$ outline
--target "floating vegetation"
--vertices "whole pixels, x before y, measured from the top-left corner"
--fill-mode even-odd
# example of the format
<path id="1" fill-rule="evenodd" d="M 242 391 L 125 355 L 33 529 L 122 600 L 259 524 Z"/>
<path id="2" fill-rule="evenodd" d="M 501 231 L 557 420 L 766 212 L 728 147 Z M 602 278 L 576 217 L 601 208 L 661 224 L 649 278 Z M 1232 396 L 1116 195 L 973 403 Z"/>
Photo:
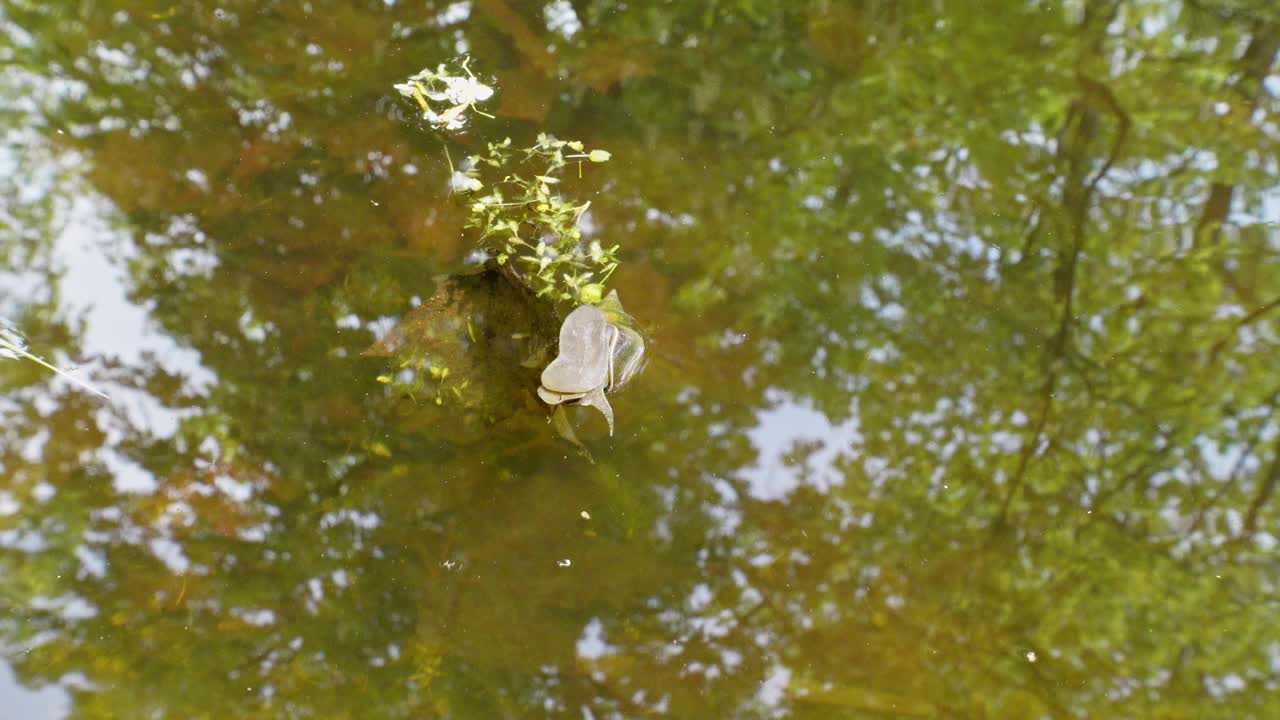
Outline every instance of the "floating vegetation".
<path id="1" fill-rule="evenodd" d="M 620 389 L 641 371 L 644 363 L 645 347 L 643 337 L 634 329 L 632 319 L 624 312 L 615 290 L 606 299 L 601 308 L 589 305 L 578 306 L 563 322 L 559 335 L 559 354 L 542 372 L 538 395 L 548 405 L 574 404 L 594 407 L 604 415 L 612 436 L 614 428 L 614 415 L 606 394 Z"/>
<path id="2" fill-rule="evenodd" d="M 394 87 L 405 97 L 415 101 L 423 112 L 423 119 L 438 130 L 451 131 L 464 129 L 468 121 L 468 111 L 487 117 L 493 117 L 475 107 L 494 96 L 494 88 L 478 80 L 469 68 L 469 58 L 465 57 L 458 61 L 456 70 L 443 62 L 435 69 L 424 69 Z"/>

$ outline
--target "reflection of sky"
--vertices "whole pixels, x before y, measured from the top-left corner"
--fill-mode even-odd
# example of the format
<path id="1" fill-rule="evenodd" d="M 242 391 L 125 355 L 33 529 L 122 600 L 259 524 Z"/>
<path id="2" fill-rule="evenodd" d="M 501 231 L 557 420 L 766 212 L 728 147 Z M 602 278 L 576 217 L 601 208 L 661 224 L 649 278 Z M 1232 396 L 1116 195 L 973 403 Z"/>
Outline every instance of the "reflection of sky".
<path id="1" fill-rule="evenodd" d="M 24 720 L 55 720 L 66 717 L 70 710 L 70 699 L 65 691 L 57 687 L 47 687 L 36 690 L 25 688 L 18 681 L 8 663 L 0 658 L 0 705 L 5 717 L 20 718 Z M 0 317 L 19 309 L 14 303 L 19 303 L 26 299 L 42 297 L 45 291 L 43 277 L 34 272 L 23 273 L 7 267 L 0 277 Z M 7 128 L 3 134 L 3 145 L 0 149 L 0 170 L 6 177 L 13 178 L 24 169 L 19 157 L 34 134 L 18 128 Z M 26 196 L 31 193 L 38 194 L 52 183 L 52 175 L 58 171 L 55 164 L 49 163 L 39 168 L 47 175 L 42 178 L 33 177 L 30 173 L 24 173 L 16 184 L 21 194 L 11 199 L 20 205 L 34 202 L 39 199 Z M 0 29 L 16 46 L 25 34 L 5 19 L 0 11 Z M 5 216 L 4 209 L 0 206 L 0 218 L 11 224 L 17 224 L 16 218 Z M 21 101 L 11 98 L 3 102 L 4 107 L 11 108 Z M 11 74 L 6 74 L 6 85 L 17 85 Z"/>
<path id="2" fill-rule="evenodd" d="M 201 365 L 198 353 L 180 346 L 150 322 L 147 309 L 129 300 L 122 264 L 128 255 L 128 240 L 111 229 L 108 218 L 110 211 L 99 201 L 82 196 L 72 204 L 65 227 L 57 239 L 54 256 L 65 271 L 60 288 L 63 314 L 83 319 L 84 327 L 81 348 L 86 357 L 112 357 L 126 367 L 146 367 L 145 355 L 149 353 L 162 368 L 185 377 L 194 388 L 208 387 L 214 376 Z M 147 393 L 96 381 L 90 381 L 110 395 L 115 409 L 125 411 L 131 426 L 159 437 L 171 436 L 176 430 L 182 414 L 164 406 Z M 107 450 L 100 459 L 111 468 L 116 489 L 123 492 L 149 492 L 155 489 L 155 481 L 137 465 Z M 107 446 L 119 441 L 122 433 L 113 430 L 114 421 L 105 413 L 98 420 L 108 432 Z"/>
<path id="3" fill-rule="evenodd" d="M 68 716 L 70 709 L 70 699 L 62 688 L 47 687 L 37 690 L 32 690 L 22 687 L 17 681 L 7 663 L 0 661 L 0 704 L 6 717 L 27 720 L 58 720 Z"/>
<path id="4" fill-rule="evenodd" d="M 66 271 L 61 286 L 64 311 L 71 316 L 80 315 L 84 320 L 83 352 L 90 356 L 102 355 L 116 358 L 128 367 L 142 365 L 144 353 L 154 353 L 161 366 L 170 371 L 181 374 L 199 388 L 211 384 L 214 376 L 201 366 L 199 355 L 190 349 L 182 348 L 150 322 L 147 309 L 129 300 L 122 265 L 130 253 L 127 239 L 109 227 L 109 209 L 95 207 L 99 203 L 81 196 L 73 205 L 66 226 L 57 241 L 56 256 Z M 170 434 L 177 419 L 162 415 L 152 415 L 148 424 L 153 431 L 163 435 Z"/>
<path id="5" fill-rule="evenodd" d="M 84 195 L 71 203 L 65 228 L 57 237 L 55 255 L 64 272 L 60 289 L 63 315 L 84 321 L 83 357 L 112 357 L 126 367 L 144 367 L 146 354 L 153 354 L 161 367 L 184 376 L 195 387 L 208 387 L 216 378 L 202 366 L 198 353 L 180 346 L 151 322 L 147 308 L 130 301 L 123 263 L 130 253 L 128 241 L 109 226 L 110 209 L 94 198 Z M 769 392 L 769 406 L 756 412 L 757 424 L 747 434 L 759 456 L 756 464 L 740 473 L 750 495 L 759 501 L 783 501 L 802 484 L 824 491 L 841 482 L 836 463 L 860 444 L 858 415 L 837 425 L 804 400 L 781 392 Z M 966 235 L 944 213 L 933 216 L 910 210 L 899 232 L 875 236 L 884 247 L 912 249 L 941 243 L 976 260 L 986 260 L 994 274 L 1001 257 L 978 236 Z M 40 719 L 66 717 L 70 700 L 60 688 L 29 690 L 19 685 L 7 664 L 0 660 L 0 703 L 5 717 Z M 85 372 L 81 375 L 110 394 L 116 407 L 124 410 L 132 426 L 162 437 L 174 433 L 182 416 L 144 393 L 106 384 Z M 101 458 L 111 469 L 116 488 L 123 492 L 153 491 L 156 482 L 146 471 L 105 449 Z M 1204 437 L 1196 441 L 1215 479 L 1224 479 L 1245 448 L 1217 446 Z M 578 656 L 589 661 L 616 652 L 605 637 L 600 619 L 588 622 L 577 644 Z M 571 38 L 581 27 L 568 1 L 556 0 L 546 6 L 547 28 Z M 777 707 L 790 680 L 790 670 L 780 665 L 773 667 L 759 689 L 757 700 L 766 707 Z M 150 544 L 151 550 L 176 572 L 184 571 L 188 562 L 177 544 L 159 537 Z M 42 278 L 8 272 L 0 277 L 0 289 L 21 300 Z M 886 321 L 900 321 L 905 310 L 895 302 L 880 303 L 873 293 L 864 303 Z M 1262 221 L 1275 223 L 1280 216 L 1280 190 L 1261 197 Z M 326 514 L 321 527 L 347 521 L 359 527 L 377 525 L 377 516 Z M 438 20 L 442 26 L 464 21 L 470 12 L 470 2 L 451 3 Z M 785 457 L 799 445 L 814 443 L 817 449 L 799 465 L 788 465 Z M 1206 684 L 1214 695 L 1245 687 L 1237 675 L 1226 675 L 1217 693 L 1211 677 Z M 698 585 L 690 601 L 691 612 L 703 610 L 711 599 L 705 585 Z M 1020 435 L 1001 433 L 1007 443 L 995 443 L 996 450 L 1011 455 L 1019 450 Z M 250 623 L 276 622 L 268 610 L 240 618 Z M 892 275 L 879 288 L 887 298 L 900 295 Z M 108 447 L 121 437 L 110 432 L 114 421 L 104 417 L 98 423 L 108 430 Z M 824 207 L 823 197 L 809 196 L 804 204 L 815 211 Z M 1280 93 L 1280 81 L 1275 76 L 1267 81 L 1272 93 Z M 1227 517 L 1228 527 L 1240 527 L 1239 513 Z M 194 184 L 208 184 L 199 174 L 187 176 Z M 10 170 L 0 150 L 0 174 Z M 1025 419 L 1010 424 L 1024 428 Z M 1256 218 L 1237 218 L 1242 222 L 1255 222 Z M 701 618 L 690 617 L 695 628 Z M 64 382 L 51 376 L 50 383 Z M 725 668 L 737 663 L 725 660 Z"/>
<path id="6" fill-rule="evenodd" d="M 858 439 L 858 420 L 856 416 L 840 424 L 833 424 L 823 413 L 782 393 L 769 391 L 769 408 L 757 413 L 758 425 L 747 433 L 758 453 L 758 464 L 740 473 L 748 484 L 748 493 L 757 500 L 782 500 L 802 482 L 823 491 L 840 482 L 840 474 L 834 463 L 851 448 Z M 801 466 L 784 466 L 783 457 L 799 443 L 819 441 L 822 447 L 807 457 Z"/>
<path id="7" fill-rule="evenodd" d="M 80 194 L 58 210 L 55 227 L 61 227 L 53 247 L 54 267 L 62 272 L 58 289 L 61 315 L 82 326 L 81 358 L 112 358 L 126 368 L 147 369 L 155 364 L 185 377 L 195 390 L 209 386 L 214 379 L 195 352 L 179 346 L 150 320 L 148 309 L 129 300 L 124 264 L 129 254 L 128 239 L 111 228 L 111 208 L 90 194 Z M 144 392 L 103 381 L 94 362 L 74 371 L 76 358 L 54 357 L 49 360 L 72 368 L 75 375 L 111 396 L 111 409 L 125 413 L 132 428 L 163 438 L 174 433 L 182 416 Z M 7 664 L 0 659 L 0 707 L 4 716 L 26 720 L 52 720 L 68 716 L 71 701 L 63 688 L 49 687 L 33 690 L 22 687 Z M 116 490 L 123 492 L 151 492 L 157 481 L 143 469 L 110 449 L 124 435 L 118 421 L 105 408 L 98 418 L 99 426 L 107 431 L 107 443 L 98 458 L 111 469 Z M 29 165 L 18 164 L 10 153 L 0 154 L 0 165 L 24 171 L 22 187 L 34 192 L 40 181 L 25 182 L 32 174 L 57 173 L 59 161 L 40 146 L 40 140 L 30 131 L 13 130 L 7 138 L 15 141 L 9 151 L 25 153 Z M 0 275 L 0 294 L 7 303 L 21 303 L 44 297 L 46 277 L 41 273 L 6 268 Z M 48 382 L 53 386 L 70 382 L 50 373 Z M 54 189 L 46 177 L 43 192 L 66 192 L 66 188 Z M 10 313 L 18 308 L 7 304 L 0 309 Z"/>

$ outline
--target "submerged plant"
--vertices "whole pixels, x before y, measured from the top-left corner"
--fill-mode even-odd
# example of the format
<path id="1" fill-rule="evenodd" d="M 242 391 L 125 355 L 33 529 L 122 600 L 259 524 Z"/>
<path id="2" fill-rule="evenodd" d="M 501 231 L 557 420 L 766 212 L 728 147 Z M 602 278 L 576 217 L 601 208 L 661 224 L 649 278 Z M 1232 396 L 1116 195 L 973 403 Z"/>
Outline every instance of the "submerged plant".
<path id="1" fill-rule="evenodd" d="M 34 362 L 51 371 L 65 378 L 80 387 L 109 400 L 106 394 L 94 388 L 65 370 L 59 368 L 28 351 L 25 340 L 12 323 L 0 317 L 0 358 L 17 359 L 24 359 Z"/>
<path id="2" fill-rule="evenodd" d="M 486 151 L 466 157 L 457 170 L 450 161 L 449 189 L 467 197 L 467 227 L 479 230 L 479 246 L 538 297 L 575 304 L 599 304 L 605 295 L 605 282 L 616 267 L 617 245 L 607 246 L 598 240 L 585 242 L 579 224 L 591 203 L 573 203 L 558 191 L 565 168 L 573 164 L 581 177 L 583 163 L 606 163 L 612 155 L 603 149 L 587 149 L 582 142 L 561 140 L 544 133 L 528 148 L 515 147 L 511 139 L 486 143 Z M 477 106 L 493 97 L 495 88 L 480 81 L 471 70 L 469 57 L 418 72 L 394 88 L 419 106 L 426 121 L 444 135 L 466 128 L 470 113 L 492 117 Z"/>
<path id="3" fill-rule="evenodd" d="M 586 150 L 582 142 L 561 140 L 541 133 L 532 147 L 514 150 L 510 138 L 497 143 L 488 143 L 486 153 L 469 157 L 454 186 L 472 195 L 467 225 L 479 230 L 481 246 L 492 254 L 499 266 L 510 266 L 515 275 L 537 295 L 578 305 L 600 303 L 605 294 L 605 283 L 617 266 L 618 245 L 606 246 L 597 239 L 585 243 L 578 223 L 589 208 L 590 202 L 574 203 L 557 192 L 563 171 L 570 161 L 606 162 L 611 156 L 606 150 Z M 516 171 L 529 166 L 525 174 Z"/>
<path id="4" fill-rule="evenodd" d="M 394 358 L 400 363 L 396 371 L 377 378 L 412 398 L 430 396 L 437 405 L 456 398 L 458 406 L 497 415 L 501 406 L 512 404 L 512 394 L 499 398 L 493 389 L 500 386 L 491 363 L 505 362 L 498 371 L 513 376 L 548 362 L 553 344 L 556 309 L 573 307 L 559 331 L 559 353 L 543 371 L 537 395 L 552 408 L 556 429 L 577 445 L 562 405 L 590 405 L 603 413 L 613 434 L 613 413 L 605 394 L 617 391 L 643 367 L 644 341 L 613 291 L 606 293 L 606 283 L 617 267 L 618 245 L 585 238 L 580 224 L 591 202 L 576 202 L 561 194 L 566 168 L 574 167 L 581 178 L 584 166 L 610 161 L 610 152 L 540 132 L 531 146 L 521 148 L 509 138 L 484 143 L 482 151 L 466 156 L 456 168 L 447 150 L 449 134 L 465 129 L 472 114 L 491 117 L 477 106 L 494 96 L 494 89 L 477 79 L 466 58 L 418 72 L 395 88 L 421 108 L 425 120 L 446 139 L 450 189 L 467 203 L 466 227 L 475 231 L 478 247 L 486 257 L 486 274 L 503 279 L 509 304 L 525 306 L 525 326 L 513 330 L 508 321 L 512 309 L 485 313 L 466 289 L 486 287 L 482 280 L 453 276 L 444 282 L 433 296 L 365 354 Z M 485 325 L 477 331 L 472 325 L 472 317 Z"/>

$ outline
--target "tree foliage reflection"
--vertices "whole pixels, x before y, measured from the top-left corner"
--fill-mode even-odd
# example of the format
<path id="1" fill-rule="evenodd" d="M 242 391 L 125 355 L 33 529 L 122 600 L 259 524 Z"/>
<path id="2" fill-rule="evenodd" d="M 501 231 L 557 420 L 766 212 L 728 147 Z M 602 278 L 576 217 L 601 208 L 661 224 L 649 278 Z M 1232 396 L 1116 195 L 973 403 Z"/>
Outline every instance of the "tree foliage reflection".
<path id="1" fill-rule="evenodd" d="M 80 164 L 80 186 L 115 207 L 131 297 L 216 380 L 204 385 L 161 362 L 106 362 L 110 391 L 132 392 L 177 418 L 170 433 L 121 405 L 104 406 L 7 362 L 0 434 L 3 636 L 22 679 L 73 688 L 76 717 L 955 717 L 1273 717 L 1280 664 L 1276 624 L 1277 344 L 1277 13 L 1267 3 L 1153 1 L 918 5 L 830 0 L 625 6 L 612 0 L 389 3 L 74 4 L 9 1 L 4 10 L 16 71 L 36 78 L 35 107 L 2 116 Z M 388 392 L 360 352 L 468 249 L 442 153 L 400 110 L 388 84 L 465 46 L 497 77 L 503 132 L 524 139 L 546 130 L 615 152 L 606 172 L 566 181 L 565 192 L 592 199 L 592 231 L 624 248 L 615 281 L 631 312 L 654 327 L 654 366 L 617 403 L 629 422 L 613 441 L 582 429 L 600 463 L 589 467 L 556 440 L 532 405 L 494 425 L 464 424 Z M 35 271 L 49 292 L 19 305 L 27 334 L 71 349 L 79 326 L 58 307 L 52 248 L 58 206 L 4 202 L 5 280 Z M 125 476 L 150 478 L 153 490 L 122 490 Z M 816 432 L 786 418 L 820 417 Z"/>

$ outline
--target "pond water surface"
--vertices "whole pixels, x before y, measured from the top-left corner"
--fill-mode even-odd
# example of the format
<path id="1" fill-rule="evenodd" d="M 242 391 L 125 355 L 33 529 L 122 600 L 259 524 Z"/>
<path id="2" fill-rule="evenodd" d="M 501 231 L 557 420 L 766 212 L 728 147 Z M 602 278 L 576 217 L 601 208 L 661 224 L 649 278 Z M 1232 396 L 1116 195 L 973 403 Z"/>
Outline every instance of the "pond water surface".
<path id="1" fill-rule="evenodd" d="M 969 3 L 561 0 L 206 2 L 0 0 L 0 310 L 40 353 L 111 395 L 107 402 L 27 361 L 0 358 L 0 690 L 0 718 L 1280 718 L 1280 363 L 1280 13 L 1271 2 L 1143 0 Z M 569 416 L 595 463 L 555 434 L 528 386 L 499 417 L 472 418 L 378 381 L 388 362 L 360 355 L 463 264 L 476 240 L 449 185 L 451 163 L 505 136 L 523 148 L 541 131 L 611 151 L 612 161 L 566 172 L 559 192 L 592 206 L 580 225 L 587 238 L 622 246 L 611 284 L 649 337 L 649 367 L 611 401 L 617 432 L 587 407 Z M 442 142 L 391 85 L 462 53 L 499 94 L 467 134 Z"/>

